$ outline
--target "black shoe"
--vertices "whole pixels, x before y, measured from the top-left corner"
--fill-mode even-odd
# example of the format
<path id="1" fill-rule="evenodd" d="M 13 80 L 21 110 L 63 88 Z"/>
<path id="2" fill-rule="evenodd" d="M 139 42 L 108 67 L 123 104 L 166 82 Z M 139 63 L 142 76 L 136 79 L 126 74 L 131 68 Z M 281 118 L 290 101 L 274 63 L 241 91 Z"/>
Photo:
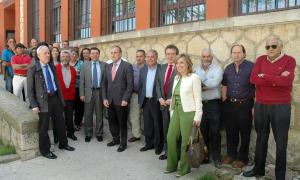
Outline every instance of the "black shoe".
<path id="1" fill-rule="evenodd" d="M 162 154 L 164 155 L 159 156 L 159 160 L 163 160 L 167 159 L 167 154 Z"/>
<path id="2" fill-rule="evenodd" d="M 75 131 L 80 131 L 80 126 L 76 126 L 74 127 Z"/>
<path id="3" fill-rule="evenodd" d="M 140 151 L 143 152 L 149 150 L 154 149 L 154 147 L 149 147 L 145 146 L 141 148 Z"/>
<path id="4" fill-rule="evenodd" d="M 243 173 L 244 178 L 245 177 L 255 177 L 253 176 L 258 177 L 263 176 L 266 174 L 263 172 L 257 172 L 253 169 L 251 170 Z"/>
<path id="5" fill-rule="evenodd" d="M 112 140 L 111 142 L 106 145 L 110 147 L 120 144 L 120 141 L 116 140 Z"/>
<path id="6" fill-rule="evenodd" d="M 85 138 L 85 142 L 90 142 L 92 137 L 90 136 L 86 136 Z"/>
<path id="7" fill-rule="evenodd" d="M 68 145 L 64 146 L 66 147 L 59 147 L 59 149 L 61 149 L 69 151 L 74 151 L 75 149 L 75 148 Z"/>
<path id="8" fill-rule="evenodd" d="M 128 146 L 124 145 L 120 145 L 117 150 L 117 152 L 123 152 L 126 148 Z"/>
<path id="9" fill-rule="evenodd" d="M 57 137 L 55 135 L 54 139 L 54 143 L 57 144 L 59 141 Z"/>
<path id="10" fill-rule="evenodd" d="M 97 136 L 97 140 L 98 142 L 102 142 L 103 141 L 103 137 L 101 136 Z"/>
<path id="11" fill-rule="evenodd" d="M 163 150 L 161 149 L 156 149 L 155 152 L 156 155 L 160 155 L 161 154 Z"/>
<path id="12" fill-rule="evenodd" d="M 51 152 L 45 155 L 41 155 L 49 159 L 55 159 L 58 157 L 53 153 Z"/>
<path id="13" fill-rule="evenodd" d="M 219 159 L 217 160 L 212 161 L 214 162 L 214 166 L 219 169 L 219 167 L 220 169 L 222 164 L 221 161 Z"/>
<path id="14" fill-rule="evenodd" d="M 77 137 L 72 133 L 68 134 L 67 133 L 67 137 L 75 141 L 77 140 Z"/>

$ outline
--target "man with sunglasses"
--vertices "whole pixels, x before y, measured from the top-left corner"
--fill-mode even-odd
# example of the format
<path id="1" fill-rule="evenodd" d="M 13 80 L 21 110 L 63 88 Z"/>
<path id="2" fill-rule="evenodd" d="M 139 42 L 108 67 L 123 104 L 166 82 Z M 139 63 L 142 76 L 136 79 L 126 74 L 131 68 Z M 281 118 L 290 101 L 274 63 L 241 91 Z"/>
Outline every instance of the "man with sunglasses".
<path id="1" fill-rule="evenodd" d="M 256 101 L 254 109 L 255 129 L 257 133 L 255 156 L 255 165 L 253 169 L 243 174 L 245 177 L 260 176 L 264 176 L 265 172 L 265 166 L 270 128 L 270 123 L 273 131 L 276 144 L 276 163 L 275 174 L 277 180 L 284 180 L 286 172 L 286 154 L 288 139 L 288 132 L 290 124 L 291 110 L 291 94 L 296 62 L 294 58 L 285 54 L 282 52 L 283 44 L 281 40 L 278 37 L 272 36 L 267 39 L 265 49 L 266 47 L 266 55 L 258 57 L 252 72 L 251 75 L 251 82 L 256 85 Z"/>

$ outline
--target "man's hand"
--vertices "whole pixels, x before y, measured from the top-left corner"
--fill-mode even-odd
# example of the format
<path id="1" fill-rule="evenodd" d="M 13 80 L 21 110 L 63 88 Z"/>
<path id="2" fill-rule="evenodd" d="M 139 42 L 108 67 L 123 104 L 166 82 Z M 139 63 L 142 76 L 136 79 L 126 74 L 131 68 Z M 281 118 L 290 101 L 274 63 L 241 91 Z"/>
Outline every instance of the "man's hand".
<path id="1" fill-rule="evenodd" d="M 167 99 L 165 102 L 166 105 L 170 105 L 172 101 L 172 99 Z"/>
<path id="2" fill-rule="evenodd" d="M 128 102 L 123 100 L 121 103 L 122 104 L 120 105 L 124 107 L 128 105 Z"/>
<path id="3" fill-rule="evenodd" d="M 201 122 L 200 120 L 194 120 L 193 122 L 193 126 L 194 125 L 197 127 L 199 127 Z"/>
<path id="4" fill-rule="evenodd" d="M 257 75 L 259 76 L 257 77 L 264 78 L 265 74 L 261 73 Z"/>
<path id="5" fill-rule="evenodd" d="M 285 71 L 281 73 L 281 76 L 287 77 L 287 75 L 288 77 L 290 73 L 291 72 Z"/>
<path id="6" fill-rule="evenodd" d="M 160 98 L 159 101 L 161 106 L 167 106 L 166 101 L 162 98 Z"/>
<path id="7" fill-rule="evenodd" d="M 108 100 L 104 99 L 106 100 L 103 100 L 103 105 L 107 108 L 109 108 L 109 104 Z"/>
<path id="8" fill-rule="evenodd" d="M 227 98 L 227 96 L 222 96 L 222 102 L 224 102 Z"/>
<path id="9" fill-rule="evenodd" d="M 38 107 L 34 108 L 32 108 L 33 113 L 38 114 L 40 111 Z"/>
<path id="10" fill-rule="evenodd" d="M 81 101 L 85 102 L 85 96 L 80 96 Z"/>

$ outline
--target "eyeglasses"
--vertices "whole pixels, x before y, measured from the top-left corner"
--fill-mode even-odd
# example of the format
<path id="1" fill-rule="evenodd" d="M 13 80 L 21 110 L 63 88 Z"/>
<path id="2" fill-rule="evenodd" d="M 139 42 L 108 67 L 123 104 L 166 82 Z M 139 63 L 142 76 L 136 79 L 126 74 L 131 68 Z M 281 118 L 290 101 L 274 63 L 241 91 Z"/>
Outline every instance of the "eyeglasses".
<path id="1" fill-rule="evenodd" d="M 265 46 L 266 50 L 269 50 L 270 48 L 275 49 L 277 49 L 278 46 L 276 45 L 267 45 Z"/>

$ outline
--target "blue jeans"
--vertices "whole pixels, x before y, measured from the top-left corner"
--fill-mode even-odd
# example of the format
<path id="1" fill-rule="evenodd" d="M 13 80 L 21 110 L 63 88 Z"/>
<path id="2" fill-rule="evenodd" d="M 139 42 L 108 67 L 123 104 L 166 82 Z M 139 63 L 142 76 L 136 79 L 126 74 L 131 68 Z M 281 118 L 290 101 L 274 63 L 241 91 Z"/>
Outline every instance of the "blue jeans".
<path id="1" fill-rule="evenodd" d="M 12 82 L 13 77 L 7 76 L 5 78 L 5 89 L 10 92 L 13 93 L 13 89 Z"/>

